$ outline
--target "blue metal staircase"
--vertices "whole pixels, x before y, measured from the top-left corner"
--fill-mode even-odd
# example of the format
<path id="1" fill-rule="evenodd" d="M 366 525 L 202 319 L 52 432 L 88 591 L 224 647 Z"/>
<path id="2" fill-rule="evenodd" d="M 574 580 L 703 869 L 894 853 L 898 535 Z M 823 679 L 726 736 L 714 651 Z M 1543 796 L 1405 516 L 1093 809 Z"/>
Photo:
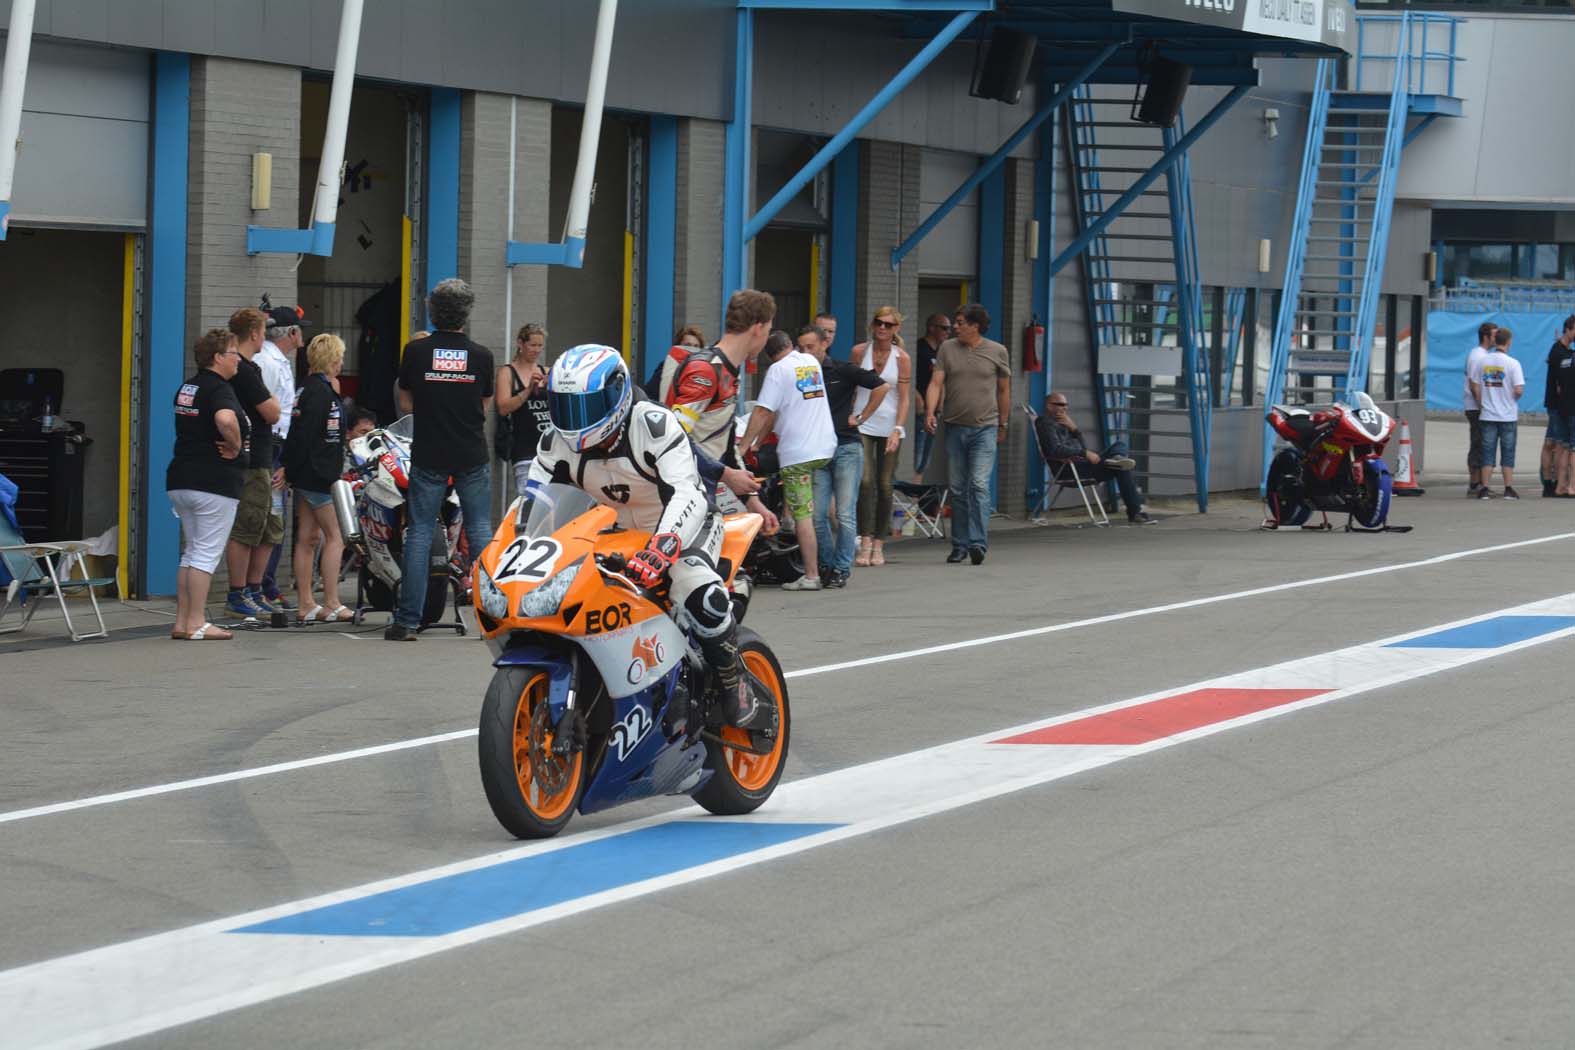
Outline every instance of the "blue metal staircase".
<path id="1" fill-rule="evenodd" d="M 1173 491 L 1194 490 L 1200 510 L 1207 510 L 1208 451 L 1211 399 L 1207 356 L 1198 350 L 1202 314 L 1189 175 L 1184 157 L 1156 184 L 1090 242 L 1083 256 L 1091 367 L 1103 441 L 1125 441 L 1136 461 L 1139 484 L 1147 492 L 1157 480 Z M 1160 153 L 1173 146 L 1186 131 L 1143 126 L 1130 120 L 1131 95 L 1108 95 L 1080 88 L 1068 110 L 1068 149 L 1073 173 L 1076 233 L 1081 236 L 1115 200 L 1127 192 Z M 1142 372 L 1117 370 L 1122 357 L 1145 361 Z"/>
<path id="2" fill-rule="evenodd" d="M 1440 115 L 1459 115 L 1461 102 L 1453 96 L 1455 28 L 1460 20 L 1444 16 L 1406 12 L 1398 15 L 1358 17 L 1359 39 L 1354 91 L 1337 90 L 1335 63 L 1321 59 L 1316 70 L 1297 204 L 1287 258 L 1284 289 L 1277 314 L 1265 403 L 1305 404 L 1350 399 L 1366 389 L 1401 154 L 1404 146 Z M 1363 67 L 1370 63 L 1392 63 L 1380 91 L 1363 90 Z M 1447 62 L 1448 94 L 1427 93 L 1429 63 Z M 1377 27 L 1393 37 L 1394 52 L 1366 54 L 1365 39 Z M 1449 26 L 1449 52 L 1430 51 L 1428 30 L 1438 23 Z M 1275 433 L 1264 427 L 1264 465 L 1270 461 Z M 1408 119 L 1418 120 L 1407 132 Z"/>

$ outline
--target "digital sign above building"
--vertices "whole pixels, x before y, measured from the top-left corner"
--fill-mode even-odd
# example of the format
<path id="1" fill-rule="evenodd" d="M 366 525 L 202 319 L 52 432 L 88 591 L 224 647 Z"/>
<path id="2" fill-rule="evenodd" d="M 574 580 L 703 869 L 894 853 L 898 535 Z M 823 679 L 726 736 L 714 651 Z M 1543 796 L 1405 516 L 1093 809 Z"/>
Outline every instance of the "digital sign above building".
<path id="1" fill-rule="evenodd" d="M 1233 29 L 1264 36 L 1318 43 L 1352 52 L 1348 41 L 1354 29 L 1354 13 L 1349 0 L 1111 0 L 1116 11 Z"/>

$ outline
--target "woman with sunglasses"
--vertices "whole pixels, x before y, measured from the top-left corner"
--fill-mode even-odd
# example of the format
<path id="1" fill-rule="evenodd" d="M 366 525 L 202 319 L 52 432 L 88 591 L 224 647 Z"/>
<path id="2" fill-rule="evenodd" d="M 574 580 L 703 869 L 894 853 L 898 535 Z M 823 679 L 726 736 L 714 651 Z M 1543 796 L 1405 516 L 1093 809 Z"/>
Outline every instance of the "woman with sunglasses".
<path id="1" fill-rule="evenodd" d="M 911 394 L 912 366 L 908 353 L 899 345 L 899 330 L 904 317 L 892 306 L 878 308 L 871 323 L 868 341 L 853 348 L 852 359 L 879 376 L 898 393 L 896 398 L 886 397 L 870 412 L 865 411 L 872 395 L 861 388 L 856 395 L 855 410 L 864 421 L 859 427 L 864 447 L 864 468 L 858 498 L 858 551 L 854 564 L 862 566 L 884 566 L 883 540 L 891 528 L 893 482 L 900 446 L 907 433 L 899 421 L 907 418 Z"/>

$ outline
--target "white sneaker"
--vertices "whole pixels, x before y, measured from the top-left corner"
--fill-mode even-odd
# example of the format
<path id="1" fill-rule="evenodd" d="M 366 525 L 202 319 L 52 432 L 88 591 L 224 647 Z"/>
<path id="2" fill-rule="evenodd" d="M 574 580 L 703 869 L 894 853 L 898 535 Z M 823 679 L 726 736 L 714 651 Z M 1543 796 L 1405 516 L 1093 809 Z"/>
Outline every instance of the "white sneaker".
<path id="1" fill-rule="evenodd" d="M 819 577 L 810 577 L 806 575 L 794 581 L 781 585 L 781 590 L 796 591 L 817 591 L 823 588 Z"/>
<path id="2" fill-rule="evenodd" d="M 1128 471 L 1134 469 L 1136 465 L 1136 461 L 1129 457 L 1121 456 L 1108 457 L 1101 460 L 1101 465 L 1109 466 L 1113 469 L 1124 471 Z"/>

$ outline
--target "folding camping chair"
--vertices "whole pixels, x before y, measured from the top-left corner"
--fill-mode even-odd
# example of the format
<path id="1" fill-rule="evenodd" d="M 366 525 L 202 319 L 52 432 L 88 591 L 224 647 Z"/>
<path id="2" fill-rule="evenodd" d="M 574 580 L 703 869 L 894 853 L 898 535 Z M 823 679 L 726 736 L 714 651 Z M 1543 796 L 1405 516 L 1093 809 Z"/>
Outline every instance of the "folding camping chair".
<path id="1" fill-rule="evenodd" d="M 893 506 L 902 511 L 906 518 L 913 520 L 919 533 L 930 539 L 945 539 L 945 533 L 941 520 L 950 493 L 945 485 L 916 483 L 894 480 L 893 485 Z"/>
<path id="2" fill-rule="evenodd" d="M 85 556 L 89 545 L 79 541 L 27 544 L 8 519 L 0 514 L 0 557 L 12 578 L 0 600 L 0 621 L 19 598 L 25 606 L 26 612 L 20 623 L 0 628 L 0 635 L 25 630 L 45 598 L 54 596 L 59 602 L 72 641 L 108 636 L 94 588 L 116 584 L 115 578 L 87 578 Z M 98 625 L 97 632 L 79 633 L 75 630 L 66 600 L 67 592 L 83 589 L 87 590 Z M 73 570 L 79 566 L 84 578 L 71 578 Z"/>
<path id="3" fill-rule="evenodd" d="M 1081 497 L 1091 523 L 1097 527 L 1109 526 L 1110 522 L 1096 480 L 1082 478 L 1076 459 L 1057 459 L 1046 456 L 1035 425 L 1039 415 L 1025 403 L 1022 408 L 1028 418 L 1029 428 L 1042 461 L 1049 467 L 1049 479 L 1046 491 L 1034 513 L 1037 516 L 1052 510 L 1061 493 L 1068 489 L 1075 489 Z"/>

